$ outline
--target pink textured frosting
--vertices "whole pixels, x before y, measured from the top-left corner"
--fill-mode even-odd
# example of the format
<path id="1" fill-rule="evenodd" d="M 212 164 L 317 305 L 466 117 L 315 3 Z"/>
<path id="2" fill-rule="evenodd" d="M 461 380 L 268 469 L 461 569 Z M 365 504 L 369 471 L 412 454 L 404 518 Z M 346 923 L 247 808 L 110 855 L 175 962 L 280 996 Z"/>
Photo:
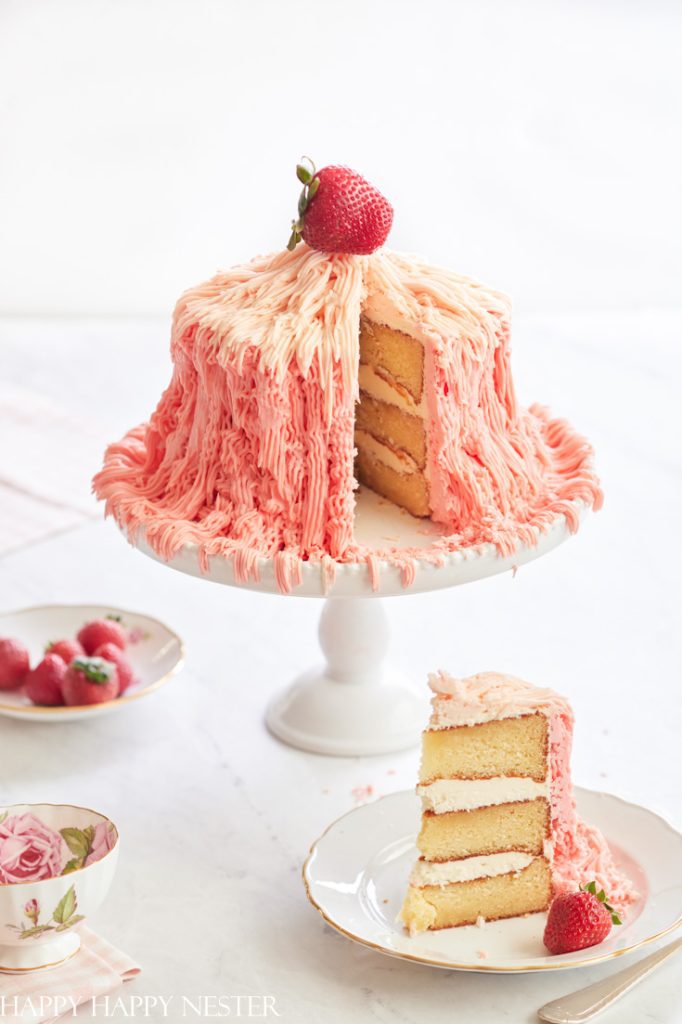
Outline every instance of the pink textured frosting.
<path id="1" fill-rule="evenodd" d="M 573 889 L 593 879 L 608 893 L 614 905 L 622 910 L 636 898 L 637 894 L 630 879 L 618 869 L 605 839 L 597 829 L 583 822 L 577 815 L 571 778 L 570 761 L 574 720 L 570 705 L 566 699 L 550 689 L 538 688 L 515 677 L 489 672 L 462 679 L 455 678 L 442 671 L 429 676 L 429 684 L 434 691 L 430 729 L 466 726 L 538 713 L 548 718 L 550 798 L 550 848 L 547 852 L 552 861 L 552 878 L 555 892 Z"/>
<path id="2" fill-rule="evenodd" d="M 470 725 L 540 712 L 546 715 L 554 714 L 572 720 L 572 712 L 567 701 L 551 689 L 541 689 L 513 676 L 492 672 L 481 673 L 465 678 L 454 678 L 442 670 L 429 676 L 429 685 L 434 694 L 430 729 L 438 729 Z"/>
<path id="3" fill-rule="evenodd" d="M 182 295 L 174 313 L 171 348 L 175 372 L 151 419 L 109 447 L 94 490 L 131 536 L 142 526 L 149 544 L 167 559 L 188 543 L 196 545 L 203 566 L 212 554 L 233 559 L 236 577 L 243 581 L 256 574 L 259 557 L 272 557 L 280 587 L 287 591 L 297 582 L 301 559 L 319 562 L 326 579 L 332 581 L 336 562 L 365 562 L 374 582 L 378 558 L 400 565 L 406 586 L 414 575 L 414 556 L 436 563 L 460 548 L 490 543 L 509 556 L 520 541 L 531 546 L 560 514 L 576 530 L 580 503 L 599 508 L 602 496 L 590 465 L 591 447 L 562 420 L 555 420 L 539 405 L 524 411 L 517 406 L 509 366 L 509 302 L 502 294 L 414 258 L 382 250 L 368 257 L 320 254 L 302 245 L 295 250 L 265 257 L 222 273 Z M 362 310 L 410 330 L 424 345 L 429 437 L 427 459 L 433 518 L 445 526 L 445 534 L 420 551 L 368 550 L 354 541 L 354 407 L 358 394 L 358 321 Z"/>

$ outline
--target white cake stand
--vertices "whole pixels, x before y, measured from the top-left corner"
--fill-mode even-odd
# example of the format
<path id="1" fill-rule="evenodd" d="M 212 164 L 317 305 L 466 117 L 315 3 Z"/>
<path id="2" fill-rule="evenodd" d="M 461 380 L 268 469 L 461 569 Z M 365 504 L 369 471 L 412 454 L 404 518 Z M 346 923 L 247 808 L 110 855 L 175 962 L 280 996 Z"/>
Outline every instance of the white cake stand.
<path id="1" fill-rule="evenodd" d="M 325 590 L 324 572 L 318 563 L 301 562 L 301 584 L 292 591 L 293 596 L 325 598 L 319 625 L 319 639 L 326 664 L 305 672 L 271 700 L 266 712 L 266 723 L 273 734 L 288 744 L 314 753 L 351 756 L 384 754 L 416 745 L 426 718 L 425 695 L 416 691 L 405 677 L 385 664 L 389 643 L 388 621 L 380 598 L 410 595 L 460 585 L 512 569 L 546 554 L 570 536 L 565 519 L 559 516 L 534 547 L 519 545 L 511 557 L 501 557 L 492 544 L 448 555 L 440 567 L 416 559 L 414 583 L 404 589 L 399 568 L 384 561 L 378 563 L 379 590 L 373 592 L 366 564 L 337 564 L 335 582 Z M 356 536 L 359 542 L 373 548 L 426 548 L 441 532 L 431 521 L 418 520 L 362 487 L 358 493 L 356 512 Z M 141 530 L 133 542 L 143 553 L 179 571 L 222 584 L 280 595 L 271 559 L 260 558 L 258 581 L 236 582 L 231 560 L 212 558 L 207 574 L 200 570 L 196 546 L 186 545 L 168 562 L 163 561 L 146 542 Z"/>

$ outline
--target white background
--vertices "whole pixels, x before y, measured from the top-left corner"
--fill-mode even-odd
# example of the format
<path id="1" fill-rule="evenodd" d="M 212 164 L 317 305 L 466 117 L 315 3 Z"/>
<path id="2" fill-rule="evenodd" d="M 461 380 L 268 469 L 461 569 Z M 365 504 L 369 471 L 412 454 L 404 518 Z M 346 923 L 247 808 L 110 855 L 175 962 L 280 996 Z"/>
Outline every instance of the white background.
<path id="1" fill-rule="evenodd" d="M 677 304 L 682 260 L 681 162 L 682 4 L 643 0 L 639 2 L 449 2 L 445 0 L 243 0 L 4 0 L 0 6 L 0 177 L 0 309 L 11 312 L 167 314 L 179 291 L 222 267 L 284 244 L 298 193 L 293 166 L 303 152 L 322 164 L 347 162 L 381 186 L 396 208 L 392 246 L 418 252 L 510 291 L 521 309 L 636 307 L 644 303 Z"/>
<path id="2" fill-rule="evenodd" d="M 129 550 L 86 493 L 103 445 L 149 415 L 169 377 L 168 319 L 178 292 L 223 266 L 285 243 L 298 189 L 292 171 L 300 154 L 355 166 L 382 187 L 397 208 L 392 243 L 491 282 L 514 295 L 514 373 L 520 395 L 567 414 L 594 442 L 608 500 L 575 539 L 534 566 L 455 591 L 389 601 L 394 658 L 419 684 L 438 665 L 460 674 L 496 667 L 566 692 L 577 711 L 574 778 L 654 807 L 680 825 L 679 543 L 682 337 L 680 171 L 680 5 L 670 3 L 196 2 L 5 2 L 0 2 L 0 368 L 0 498 L 27 527 L 59 513 L 51 535 L 33 543 L 16 542 L 0 562 L 1 608 L 56 601 L 109 602 L 159 615 L 182 635 L 190 652 L 186 672 L 155 698 L 86 725 L 32 726 L 0 719 L 0 800 L 66 800 L 107 810 L 120 826 L 124 844 L 115 889 L 94 925 L 142 962 L 143 974 L 127 991 L 146 994 L 274 993 L 285 1021 L 364 1022 L 532 1021 L 540 1003 L 611 972 L 610 966 L 570 975 L 511 978 L 447 974 L 386 960 L 326 930 L 305 900 L 298 871 L 311 841 L 353 802 L 353 787 L 372 784 L 375 795 L 414 785 L 418 754 L 346 761 L 305 755 L 279 746 L 263 729 L 261 711 L 274 690 L 315 659 L 317 603 L 223 590 L 169 572 Z M 611 1015 L 620 1022 L 680 1022 L 679 968 L 670 964 Z M 53 429 L 60 410 L 72 416 L 68 446 Z M 19 404 L 28 414 L 21 430 L 6 415 Z"/>

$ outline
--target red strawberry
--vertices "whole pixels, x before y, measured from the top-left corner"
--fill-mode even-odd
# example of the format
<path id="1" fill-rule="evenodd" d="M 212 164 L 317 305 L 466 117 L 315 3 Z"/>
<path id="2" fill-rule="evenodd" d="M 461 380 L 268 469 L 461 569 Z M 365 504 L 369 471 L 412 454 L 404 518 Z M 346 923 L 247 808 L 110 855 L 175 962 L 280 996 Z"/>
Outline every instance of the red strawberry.
<path id="1" fill-rule="evenodd" d="M 115 619 L 108 618 L 94 620 L 84 625 L 78 633 L 77 638 L 87 655 L 93 655 L 97 648 L 106 643 L 111 642 L 121 649 L 125 649 L 127 641 L 126 633 L 122 627 Z"/>
<path id="2" fill-rule="evenodd" d="M 606 901 L 606 896 L 603 890 L 597 891 L 597 884 L 593 881 L 577 892 L 563 893 L 555 898 L 550 907 L 543 938 L 544 944 L 552 954 L 566 953 L 593 946 L 602 942 L 611 931 L 612 924 L 620 925 L 621 921 L 613 909 Z"/>
<path id="3" fill-rule="evenodd" d="M 63 705 L 62 684 L 67 671 L 67 665 L 59 655 L 49 652 L 43 659 L 27 676 L 25 687 L 27 696 L 36 704 L 54 706 Z"/>
<path id="4" fill-rule="evenodd" d="M 291 251 L 302 238 L 311 248 L 328 253 L 369 254 L 384 244 L 391 228 L 394 209 L 381 193 L 365 179 L 354 171 L 344 166 L 328 166 L 318 171 L 308 158 L 303 158 L 308 162 L 297 165 L 297 176 L 304 186 L 298 204 L 298 220 L 292 223 L 292 232 L 288 245 Z"/>
<path id="5" fill-rule="evenodd" d="M 62 688 L 65 703 L 70 706 L 96 704 L 115 699 L 119 691 L 119 681 L 116 666 L 102 658 L 92 657 L 80 657 L 73 660 L 68 668 L 63 681 Z"/>
<path id="6" fill-rule="evenodd" d="M 95 656 L 100 657 L 110 662 L 116 666 L 119 682 L 119 696 L 125 692 L 133 681 L 134 675 L 132 667 L 125 655 L 115 644 L 109 642 L 100 646 L 95 652 Z"/>
<path id="7" fill-rule="evenodd" d="M 30 667 L 30 660 L 27 648 L 18 640 L 4 637 L 0 642 L 0 690 L 15 690 L 22 686 Z"/>
<path id="8" fill-rule="evenodd" d="M 45 650 L 45 654 L 52 654 L 58 656 L 68 666 L 74 658 L 84 654 L 85 652 L 81 644 L 77 640 L 63 639 L 58 641 L 49 643 Z"/>

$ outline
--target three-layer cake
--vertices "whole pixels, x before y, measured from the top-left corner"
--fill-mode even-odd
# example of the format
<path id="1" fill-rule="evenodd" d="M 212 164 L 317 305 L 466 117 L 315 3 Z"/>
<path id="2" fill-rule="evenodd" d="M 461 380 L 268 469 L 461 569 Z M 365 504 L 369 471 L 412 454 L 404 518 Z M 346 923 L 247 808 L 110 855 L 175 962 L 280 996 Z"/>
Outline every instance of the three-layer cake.
<path id="1" fill-rule="evenodd" d="M 500 919 L 547 909 L 553 893 L 595 878 L 621 908 L 635 896 L 630 881 L 617 869 L 602 834 L 576 818 L 569 765 L 574 718 L 569 703 L 559 695 L 505 675 L 485 673 L 466 679 L 455 679 L 442 672 L 430 677 L 433 695 L 431 720 L 424 734 L 418 792 L 422 801 L 422 823 L 417 842 L 420 858 L 414 867 L 400 917 L 411 932 L 475 923 L 479 919 Z"/>

